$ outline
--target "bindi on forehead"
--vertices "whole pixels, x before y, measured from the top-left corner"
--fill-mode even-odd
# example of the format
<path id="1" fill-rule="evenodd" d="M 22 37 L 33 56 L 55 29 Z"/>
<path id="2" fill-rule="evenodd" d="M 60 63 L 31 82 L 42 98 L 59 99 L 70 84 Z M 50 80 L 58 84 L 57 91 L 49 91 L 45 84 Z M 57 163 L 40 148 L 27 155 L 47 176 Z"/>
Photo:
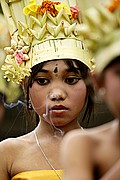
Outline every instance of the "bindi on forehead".
<path id="1" fill-rule="evenodd" d="M 53 71 L 55 74 L 58 73 L 58 64 L 56 64 L 54 70 Z"/>

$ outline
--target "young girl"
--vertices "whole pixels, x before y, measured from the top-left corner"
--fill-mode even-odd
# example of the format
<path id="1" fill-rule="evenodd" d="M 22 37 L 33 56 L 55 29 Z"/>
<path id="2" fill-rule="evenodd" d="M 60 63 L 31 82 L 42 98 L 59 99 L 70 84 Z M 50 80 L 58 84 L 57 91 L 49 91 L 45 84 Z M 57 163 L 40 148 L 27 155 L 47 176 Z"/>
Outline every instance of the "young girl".
<path id="1" fill-rule="evenodd" d="M 88 22 L 89 31 L 90 29 L 88 42 L 91 42 L 90 45 L 91 50 L 95 53 L 96 67 L 93 76 L 94 82 L 102 99 L 104 99 L 116 117 L 116 119 L 109 123 L 90 130 L 81 132 L 78 130 L 69 133 L 65 138 L 62 143 L 62 158 L 63 166 L 65 170 L 65 180 L 92 180 L 96 179 L 107 180 L 116 180 L 120 179 L 120 48 L 119 50 L 120 44 L 120 1 L 114 1 L 110 7 L 109 5 L 109 10 L 105 7 L 96 8 L 88 10 L 86 16 L 92 19 L 87 19 L 89 23 Z M 97 19 L 100 24 L 96 24 L 95 17 Z M 91 18 L 91 12 L 95 15 Z M 93 35 L 98 38 L 93 39 Z M 100 29 L 101 26 L 105 29 Z M 107 30 L 105 28 L 107 23 Z M 99 32 L 97 31 L 99 27 Z M 108 11 L 112 11 L 112 13 Z M 92 35 L 91 33 L 92 28 Z"/>
<path id="2" fill-rule="evenodd" d="M 79 27 L 80 19 L 79 5 L 74 1 L 64 4 L 64 1 L 55 2 L 53 1 L 21 1 L 17 1 L 6 3 L 5 1 L 1 1 L 4 13 L 10 25 L 10 31 L 12 36 L 11 47 L 6 48 L 7 55 L 6 59 L 6 63 L 2 68 L 5 72 L 6 79 L 22 84 L 27 100 L 28 109 L 33 110 L 39 123 L 35 130 L 21 137 L 8 139 L 0 143 L 0 179 L 9 180 L 25 179 L 29 180 L 36 179 L 47 179 L 52 180 L 63 179 L 62 170 L 59 158 L 59 147 L 62 139 L 67 132 L 73 129 L 81 128 L 77 120 L 78 117 L 85 105 L 86 108 L 85 115 L 89 120 L 92 111 L 93 103 L 93 89 L 90 82 L 89 76 L 90 68 L 92 70 L 93 62 L 89 53 L 86 49 L 81 35 L 75 35 L 75 29 Z"/>

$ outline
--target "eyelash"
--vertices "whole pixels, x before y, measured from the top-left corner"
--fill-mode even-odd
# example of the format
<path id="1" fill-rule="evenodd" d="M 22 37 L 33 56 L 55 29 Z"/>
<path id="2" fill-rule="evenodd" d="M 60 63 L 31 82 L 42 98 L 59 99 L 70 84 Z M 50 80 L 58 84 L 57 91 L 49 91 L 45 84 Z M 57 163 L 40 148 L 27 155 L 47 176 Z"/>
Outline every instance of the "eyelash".
<path id="1" fill-rule="evenodd" d="M 36 81 L 39 85 L 43 86 L 48 84 L 48 83 L 51 81 L 47 78 L 39 77 L 41 78 L 37 78 L 33 80 Z"/>
<path id="2" fill-rule="evenodd" d="M 75 84 L 80 80 L 83 78 L 79 77 L 74 76 L 76 77 L 72 76 L 70 77 L 65 78 L 65 81 L 64 82 L 70 85 L 74 85 Z M 48 78 L 40 77 L 33 80 L 36 81 L 39 85 L 44 86 L 49 84 L 50 82 L 50 80 Z M 72 80 L 72 81 L 71 82 L 71 80 Z"/>
<path id="3" fill-rule="evenodd" d="M 70 85 L 73 85 L 77 83 L 81 78 L 82 77 L 69 77 L 65 79 L 65 82 Z M 68 80 L 74 80 L 71 82 L 69 81 L 68 83 Z"/>

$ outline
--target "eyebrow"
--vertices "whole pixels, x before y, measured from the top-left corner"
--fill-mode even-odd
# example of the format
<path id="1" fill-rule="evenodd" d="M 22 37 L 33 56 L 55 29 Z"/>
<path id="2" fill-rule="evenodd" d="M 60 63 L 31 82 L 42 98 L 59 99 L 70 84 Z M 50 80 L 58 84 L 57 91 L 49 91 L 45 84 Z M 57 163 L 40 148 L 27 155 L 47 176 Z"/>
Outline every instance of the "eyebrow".
<path id="1" fill-rule="evenodd" d="M 80 70 L 77 68 L 71 68 L 67 69 L 67 72 L 71 72 L 75 73 L 80 74 Z"/>
<path id="2" fill-rule="evenodd" d="M 50 71 L 43 69 L 42 69 L 37 72 L 43 72 L 48 73 Z"/>

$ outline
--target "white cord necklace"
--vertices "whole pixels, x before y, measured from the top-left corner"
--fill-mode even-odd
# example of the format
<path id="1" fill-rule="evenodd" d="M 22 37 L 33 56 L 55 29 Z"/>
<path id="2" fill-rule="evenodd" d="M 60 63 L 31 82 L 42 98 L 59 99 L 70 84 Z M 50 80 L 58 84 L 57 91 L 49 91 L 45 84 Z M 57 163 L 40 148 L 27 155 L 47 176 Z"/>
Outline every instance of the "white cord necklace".
<path id="1" fill-rule="evenodd" d="M 36 132 L 36 130 L 34 130 L 35 139 L 38 146 L 44 157 L 51 168 L 51 170 L 52 168 L 60 180 L 62 180 L 62 179 L 56 170 L 51 163 L 43 150 L 41 145 L 38 139 Z"/>

